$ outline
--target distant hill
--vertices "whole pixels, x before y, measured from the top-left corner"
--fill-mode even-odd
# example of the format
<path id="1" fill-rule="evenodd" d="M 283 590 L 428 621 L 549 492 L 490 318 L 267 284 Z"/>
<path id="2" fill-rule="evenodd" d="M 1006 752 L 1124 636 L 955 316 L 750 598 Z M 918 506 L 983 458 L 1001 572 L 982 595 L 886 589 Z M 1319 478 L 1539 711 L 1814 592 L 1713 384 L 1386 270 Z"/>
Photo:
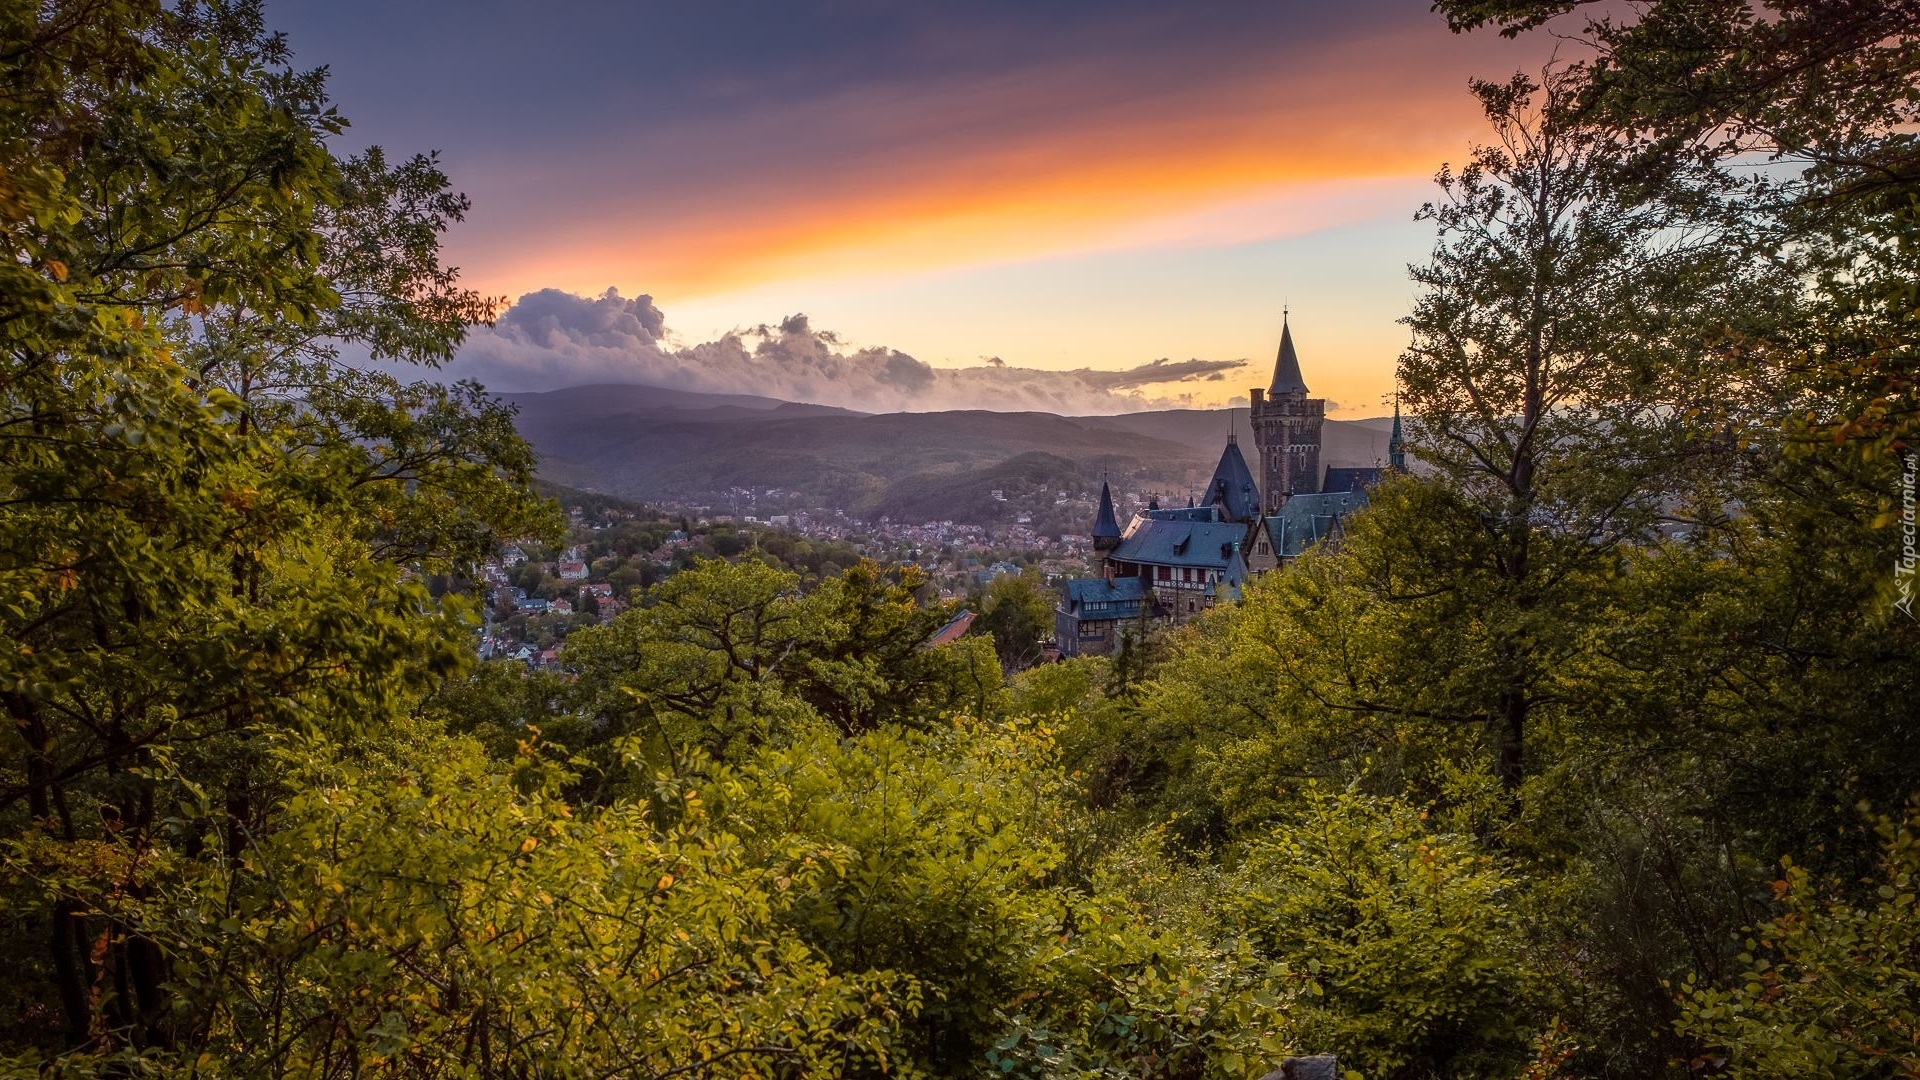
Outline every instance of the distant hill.
<path id="1" fill-rule="evenodd" d="M 892 483 L 866 510 L 870 516 L 913 522 L 946 519 L 961 521 L 989 521 L 1001 516 L 1008 501 L 1030 506 L 1030 496 L 1064 490 L 1075 496 L 1084 494 L 1085 469 L 1077 462 L 1042 452 L 1027 452 L 981 469 L 955 473 L 916 474 Z M 1003 493 L 999 500 L 993 496 L 996 491 Z"/>
<path id="2" fill-rule="evenodd" d="M 864 415 L 853 411 L 830 406 L 795 403 L 768 397 L 740 394 L 712 394 L 635 384 L 591 384 L 540 392 L 501 395 L 519 408 L 522 424 L 542 425 L 619 416 L 655 416 L 670 415 L 711 420 L 788 418 L 805 415 Z"/>
<path id="3" fill-rule="evenodd" d="M 970 411 L 870 414 L 749 395 L 712 395 L 642 386 L 580 386 L 543 393 L 502 395 L 518 409 L 518 427 L 541 454 L 541 477 L 551 483 L 627 498 L 705 504 L 730 488 L 783 489 L 822 507 L 903 520 L 998 521 L 1014 511 L 988 494 L 995 489 L 1080 491 L 1104 471 L 1129 488 L 1176 493 L 1201 485 L 1211 473 L 1231 424 L 1249 458 L 1253 457 L 1244 410 L 1179 410 L 1107 416 L 1064 417 L 1046 413 Z M 1373 422 L 1328 422 L 1323 465 L 1366 465 L 1385 458 L 1386 429 Z"/>

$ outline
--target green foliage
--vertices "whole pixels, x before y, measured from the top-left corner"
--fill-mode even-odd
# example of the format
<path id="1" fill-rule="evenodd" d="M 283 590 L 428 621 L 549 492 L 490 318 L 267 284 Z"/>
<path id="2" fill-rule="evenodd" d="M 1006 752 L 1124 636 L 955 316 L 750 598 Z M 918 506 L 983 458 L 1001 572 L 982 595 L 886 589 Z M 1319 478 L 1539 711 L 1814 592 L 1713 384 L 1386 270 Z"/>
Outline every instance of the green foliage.
<path id="1" fill-rule="evenodd" d="M 1920 419 L 1915 313 L 1916 195 L 1920 192 L 1920 139 L 1915 136 L 1916 85 L 1920 85 L 1920 18 L 1901 4 L 1718 3 L 1713 0 L 1664 0 L 1633 11 L 1559 20 L 1594 47 L 1574 101 L 1579 117 L 1630 146 L 1638 163 L 1690 160 L 1715 166 L 1743 187 L 1745 226 L 1752 247 L 1797 269 L 1808 304 L 1807 316 L 1762 333 L 1732 336 L 1725 355 L 1764 397 L 1760 417 L 1741 417 L 1744 394 L 1715 403 L 1714 411 L 1787 431 L 1807 451 L 1844 445 L 1852 456 L 1883 457 L 1913 446 Z M 1456 30 L 1496 24 L 1506 33 L 1551 22 L 1581 5 L 1543 0 L 1443 0 L 1438 4 Z M 1747 165 L 1762 157 L 1775 167 L 1755 172 Z"/>
<path id="2" fill-rule="evenodd" d="M 1238 1076 L 1280 1044 L 1269 965 L 1255 962 L 1244 943 L 1217 941 L 1196 915 L 1200 891 L 1150 849 L 1136 843 L 1102 858 L 1081 888 L 1067 882 L 1067 860 L 1088 824 L 1072 803 L 1049 731 L 1036 726 L 967 723 L 924 731 L 884 729 L 846 740 L 820 734 L 719 771 L 704 789 L 716 817 L 750 846 L 807 843 L 840 853 L 815 886 L 793 901 L 786 919 L 839 972 L 901 973 L 922 989 L 926 1006 L 900 1030 L 896 1058 L 936 1075 L 1113 1076 Z"/>
<path id="3" fill-rule="evenodd" d="M 440 730 L 471 737 L 487 748 L 496 760 L 512 762 L 523 776 L 532 774 L 537 765 L 540 782 L 566 786 L 572 794 L 579 794 L 586 762 L 573 756 L 570 749 L 588 746 L 595 738 L 590 719 L 573 706 L 576 695 L 573 681 L 561 673 L 529 669 L 525 664 L 507 659 L 480 663 L 468 678 L 445 680 L 416 710 L 423 720 Z"/>
<path id="4" fill-rule="evenodd" d="M 927 639 L 946 621 L 947 609 L 917 603 L 918 573 L 910 568 L 892 574 L 866 561 L 802 594 L 797 575 L 758 563 L 702 560 L 642 594 L 638 605 L 609 624 L 570 635 L 563 659 L 580 674 L 576 697 L 592 722 L 591 741 L 662 764 L 673 764 L 689 749 L 718 760 L 739 760 L 757 746 L 804 735 L 822 723 L 846 735 L 894 724 L 927 725 L 955 712 L 984 713 L 998 709 L 1000 674 L 981 644 L 926 648 Z"/>
<path id="5" fill-rule="evenodd" d="M 1033 666 L 1039 660 L 1041 642 L 1052 637 L 1054 626 L 1054 598 L 1036 573 L 998 576 L 989 584 L 981 601 L 981 613 L 974 632 L 991 633 L 1003 667 L 1011 672 Z"/>
<path id="6" fill-rule="evenodd" d="M 1453 550 L 1475 542 L 1470 521 L 1444 489 L 1420 480 L 1384 484 L 1338 549 L 1314 552 L 1288 573 L 1254 583 L 1242 604 L 1187 629 L 1137 709 L 1104 723 L 1092 744 L 1121 784 L 1091 787 L 1103 803 L 1143 807 L 1191 844 L 1223 851 L 1293 817 L 1310 780 L 1421 801 L 1448 831 L 1490 838 L 1528 881 L 1537 966 L 1570 1024 L 1581 1067 L 1650 1074 L 1695 1051 L 1673 1034 L 1674 1005 L 1665 984 L 1691 976 L 1708 985 L 1732 977 L 1735 929 L 1754 920 L 1764 868 L 1783 851 L 1832 873 L 1860 873 L 1860 850 L 1838 809 L 1859 798 L 1896 802 L 1913 789 L 1911 657 L 1920 629 L 1887 607 L 1876 577 L 1894 558 L 1884 533 L 1869 528 L 1872 502 L 1854 489 L 1826 488 L 1819 511 L 1800 499 L 1756 495 L 1743 517 L 1676 541 L 1623 546 L 1616 569 L 1582 577 L 1557 611 L 1509 609 Z M 1489 688 L 1501 685 L 1475 642 L 1500 632 L 1486 622 L 1503 619 L 1559 658 L 1542 667 L 1521 811 L 1514 814 L 1490 774 Z"/>
<path id="7" fill-rule="evenodd" d="M 1511 669 L 1499 660 L 1498 641 L 1520 639 L 1544 655 L 1572 653 L 1575 605 L 1525 611 L 1483 560 L 1488 546 L 1471 510 L 1445 488 L 1427 481 L 1396 477 L 1374 489 L 1369 511 L 1355 518 L 1339 548 L 1312 550 L 1287 571 L 1251 582 L 1240 605 L 1211 614 L 1172 639 L 1170 657 L 1145 686 L 1134 722 L 1120 725 L 1111 744 L 1128 757 L 1133 798 L 1152 806 L 1193 842 L 1216 843 L 1289 814 L 1302 781 L 1318 777 L 1342 785 L 1357 781 L 1370 793 L 1436 799 L 1483 824 L 1500 806 L 1484 785 L 1496 756 L 1499 694 Z M 1543 663 L 1526 688 L 1539 699 L 1559 695 L 1561 668 Z M 1577 584 L 1590 602 L 1593 581 L 1581 578 L 1562 594 L 1570 600 Z"/>
<path id="8" fill-rule="evenodd" d="M 1109 698 L 1106 691 L 1115 662 L 1105 656 L 1083 656 L 1040 665 L 1016 674 L 1009 682 L 1008 715 L 1033 718 L 1051 724 L 1064 766 L 1081 785 L 1083 799 L 1101 810 L 1117 810 L 1140 782 L 1133 772 L 1134 731 L 1142 719 L 1127 701 Z"/>
<path id="9" fill-rule="evenodd" d="M 669 762 L 686 746 L 721 758 L 768 740 L 780 725 L 796 723 L 806 710 L 777 676 L 813 631 L 801 619 L 797 578 L 754 562 L 703 561 L 647 591 L 641 603 L 604 627 L 587 629 L 569 637 L 565 661 L 580 672 L 581 689 L 597 724 L 607 737 L 641 739 L 653 761 Z"/>
<path id="10" fill-rule="evenodd" d="M 715 813 L 751 847 L 781 848 L 798 840 L 842 852 L 833 870 L 791 908 L 792 925 L 841 970 L 876 970 L 909 974 L 925 993 L 926 1004 L 902 1052 L 940 1075 L 954 1075 L 978 1060 L 997 1032 L 994 1011 L 1024 984 L 1030 955 L 1060 929 L 1068 898 L 1044 883 L 1062 856 L 1055 835 L 1065 811 L 1047 740 L 1037 732 L 962 726 L 919 733 L 890 728 L 843 741 L 825 731 L 718 772 L 705 790 Z"/>
<path id="11" fill-rule="evenodd" d="M 1064 717 L 1101 707 L 1105 701 L 1104 686 L 1108 676 L 1109 659 L 1101 656 L 1085 656 L 1034 667 L 1021 672 L 1009 681 L 1009 709 L 1015 715 L 1041 719 Z"/>
<path id="12" fill-rule="evenodd" d="M 238 859 L 214 859 L 142 896 L 119 895 L 117 916 L 172 960 L 175 999 L 163 1023 L 170 1036 L 141 1056 L 144 1067 L 233 1076 L 293 1074 L 449 1075 L 664 1076 L 687 1072 L 823 1074 L 886 1061 L 883 1035 L 916 1001 L 911 984 L 882 974 L 841 977 L 779 924 L 781 915 L 839 856 L 793 838 L 752 851 L 712 823 L 689 796 L 674 827 L 659 829 L 632 805 L 580 817 L 546 790 L 521 791 L 470 742 L 409 730 L 353 755 L 319 742 L 287 741 L 273 755 L 291 791 L 264 836 Z M 61 1062 L 69 1074 L 117 1073 L 127 1061 L 76 1055 Z M 31 839 L 8 847 L 15 866 L 59 857 Z M 142 853 L 107 844 L 93 859 L 139 861 Z"/>
<path id="13" fill-rule="evenodd" d="M 468 565 L 502 536 L 546 528 L 547 510 L 526 494 L 533 458 L 502 412 L 472 387 L 412 385 L 339 366 L 333 350 L 344 342 L 402 361 L 433 362 L 450 354 L 466 324 L 489 309 L 435 260 L 433 239 L 465 206 L 426 160 L 390 165 L 378 152 L 341 162 L 325 146 L 343 124 L 326 106 L 321 76 L 288 71 L 284 42 L 263 30 L 258 5 L 14 4 L 7 9 L 8 92 L 0 123 L 0 348 L 7 423 L 0 430 L 0 556 L 0 692 L 9 720 L 0 750 L 0 808 L 7 834 L 84 864 L 101 845 L 142 854 L 113 874 L 43 881 L 37 860 L 7 882 L 7 934 L 37 937 L 22 977 L 47 984 L 59 1008 L 26 1022 L 21 1036 L 51 1044 L 136 1045 L 164 1039 L 168 960 L 121 919 L 122 900 L 160 887 L 152 868 L 187 873 L 204 852 L 239 852 L 262 828 L 278 782 L 260 745 L 272 731 L 357 728 L 392 712 L 467 661 L 467 605 L 433 597 L 420 574 Z"/>
<path id="14" fill-rule="evenodd" d="M 1438 567 L 1440 581 L 1418 583 L 1416 595 L 1441 588 L 1486 612 L 1464 644 L 1475 662 L 1495 740 L 1495 772 L 1514 794 L 1525 780 L 1528 744 L 1552 695 L 1540 685 L 1567 652 L 1568 604 L 1581 596 L 1593 575 L 1606 575 L 1617 545 L 1651 539 L 1663 504 L 1688 495 L 1691 462 L 1714 447 L 1692 424 L 1721 393 L 1705 359 L 1719 341 L 1775 309 L 1775 298 L 1793 292 L 1789 279 L 1715 225 L 1725 184 L 1717 172 L 1672 163 L 1640 169 L 1629 184 L 1620 152 L 1605 136 L 1567 115 L 1581 69 L 1560 67 L 1541 77 L 1473 84 L 1495 135 L 1460 171 L 1439 173 L 1443 198 L 1420 211 L 1440 232 L 1432 259 L 1411 271 L 1422 292 L 1406 321 L 1414 336 L 1398 367 L 1405 403 L 1414 412 L 1413 450 L 1459 507 L 1444 535 L 1458 564 Z"/>
<path id="15" fill-rule="evenodd" d="M 1592 28 L 1598 62 L 1476 88 L 1495 138 L 1443 184 L 1401 374 L 1423 468 L 1385 481 L 1341 538 L 1175 633 L 1134 630 L 1119 656 L 1024 668 L 1052 615 L 1031 578 L 995 581 L 974 637 L 928 646 L 950 614 L 915 569 L 854 562 L 845 547 L 720 528 L 657 557 L 673 523 L 637 513 L 592 540 L 588 560 L 638 602 L 605 628 L 536 621 L 540 641 L 565 636 L 566 675 L 471 663 L 472 609 L 457 585 L 502 540 L 556 540 L 511 417 L 478 389 L 354 370 L 341 352 L 435 366 L 493 309 L 439 262 L 438 236 L 467 209 L 431 157 L 338 156 L 321 74 L 295 72 L 253 3 L 5 5 L 0 132 L 0 557 L 0 897 L 0 1055 L 9 1069 L 85 1074 L 1247 1077 L 1288 1052 L 1333 1051 L 1364 1077 L 1651 1075 L 1699 1066 L 1737 1075 L 1916 1076 L 1914 821 L 1867 837 L 1844 807 L 1901 805 L 1920 784 L 1914 622 L 1891 607 L 1889 511 L 1912 421 L 1914 21 L 1888 5 L 1765 7 L 1669 0 Z M 1455 24 L 1528 25 L 1565 5 L 1443 2 Z M 1724 166 L 1756 146 L 1808 166 L 1747 182 Z"/>
<path id="16" fill-rule="evenodd" d="M 1343 1062 L 1368 1077 L 1474 1077 L 1509 1074 L 1523 1064 L 1530 1040 L 1546 1023 L 1524 945 L 1515 876 L 1470 838 L 1430 830 L 1425 813 L 1403 802 L 1310 789 L 1302 795 L 1299 819 L 1248 841 L 1220 899 L 1224 921 L 1247 935 L 1262 955 L 1283 965 L 1302 989 L 1288 1013 L 1294 1041 L 1320 1052 L 1337 1050 Z"/>
<path id="17" fill-rule="evenodd" d="M 949 604 L 919 604 L 917 597 L 927 582 L 917 566 L 886 569 L 865 560 L 822 583 L 806 597 L 803 619 L 814 635 L 803 648 L 797 673 L 790 678 L 797 694 L 842 733 L 853 734 L 893 724 L 923 723 L 954 711 L 968 710 L 983 717 L 993 705 L 1000 679 L 980 671 L 978 654 L 965 647 L 927 648 L 928 641 L 953 613 Z"/>
<path id="18" fill-rule="evenodd" d="M 1284 969 L 1259 957 L 1245 936 L 1220 937 L 1206 881 L 1169 861 L 1155 833 L 1146 831 L 1104 856 L 1091 876 L 1085 895 L 1069 912 L 1069 929 L 1034 956 L 1033 986 L 1003 1007 L 1005 1032 L 985 1055 L 992 1074 L 1040 1077 L 1244 1077 L 1299 1047 L 1290 1037 L 1291 990 L 1283 983 Z"/>
<path id="19" fill-rule="evenodd" d="M 1705 1057 L 1724 1075 L 1737 1078 L 1793 1076 L 1883 1078 L 1920 1076 L 1920 819 L 1910 816 L 1902 823 L 1880 820 L 1875 830 L 1884 844 L 1884 862 L 1870 892 L 1822 884 L 1807 869 L 1783 859 L 1783 877 L 1772 884 L 1780 913 L 1751 931 L 1738 960 L 1741 969 L 1728 987 L 1685 985 L 1682 990 L 1683 1011 L 1677 1027 L 1710 1047 Z"/>

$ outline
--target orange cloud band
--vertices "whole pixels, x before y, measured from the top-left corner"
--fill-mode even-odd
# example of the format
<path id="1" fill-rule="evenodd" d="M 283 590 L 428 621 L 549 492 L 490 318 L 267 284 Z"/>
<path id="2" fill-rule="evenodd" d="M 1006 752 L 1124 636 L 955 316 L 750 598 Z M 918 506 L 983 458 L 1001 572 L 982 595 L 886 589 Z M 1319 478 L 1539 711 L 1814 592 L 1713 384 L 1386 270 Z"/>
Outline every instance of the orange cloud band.
<path id="1" fill-rule="evenodd" d="M 649 166 L 633 171 L 611 147 L 599 167 L 611 180 L 550 218 L 537 238 L 521 235 L 460 252 L 484 288 L 509 293 L 549 285 L 585 292 L 611 283 L 677 298 L 707 295 L 772 281 L 977 264 L 1088 249 L 1139 223 L 1299 186 L 1323 189 L 1329 181 L 1425 176 L 1446 158 L 1459 158 L 1480 124 L 1464 83 L 1477 58 L 1462 46 L 1453 64 L 1435 64 L 1436 52 L 1461 43 L 1437 27 L 1350 42 L 1307 60 L 1283 55 L 1185 87 L 1142 94 L 1121 70 L 1044 72 L 899 98 L 868 90 L 758 113 L 727 129 L 667 132 L 643 150 Z M 622 214 L 624 205 L 645 206 L 644 214 Z M 664 184 L 645 177 L 691 176 Z M 638 190 L 621 190 L 624 172 Z"/>

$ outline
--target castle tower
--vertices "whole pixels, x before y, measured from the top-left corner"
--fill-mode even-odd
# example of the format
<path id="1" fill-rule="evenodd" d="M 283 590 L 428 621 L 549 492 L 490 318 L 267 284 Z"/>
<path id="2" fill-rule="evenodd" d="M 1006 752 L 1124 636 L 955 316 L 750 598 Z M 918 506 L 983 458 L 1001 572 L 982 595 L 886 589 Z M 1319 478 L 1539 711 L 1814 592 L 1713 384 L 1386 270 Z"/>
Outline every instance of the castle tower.
<path id="1" fill-rule="evenodd" d="M 1389 468 L 1397 472 L 1406 472 L 1404 445 L 1404 439 L 1397 393 L 1395 394 L 1393 422 L 1388 447 L 1388 460 Z"/>
<path id="2" fill-rule="evenodd" d="M 1091 531 L 1092 544 L 1096 571 L 1105 574 L 1108 555 L 1119 546 L 1122 538 L 1107 481 L 1103 476 L 1099 505 Z"/>
<path id="3" fill-rule="evenodd" d="M 1325 399 L 1310 399 L 1303 379 L 1284 311 L 1283 328 L 1272 383 L 1268 389 L 1252 388 L 1250 413 L 1254 437 L 1262 463 L 1261 483 L 1266 513 L 1276 512 L 1290 495 L 1318 492 L 1321 485 L 1320 451 Z"/>

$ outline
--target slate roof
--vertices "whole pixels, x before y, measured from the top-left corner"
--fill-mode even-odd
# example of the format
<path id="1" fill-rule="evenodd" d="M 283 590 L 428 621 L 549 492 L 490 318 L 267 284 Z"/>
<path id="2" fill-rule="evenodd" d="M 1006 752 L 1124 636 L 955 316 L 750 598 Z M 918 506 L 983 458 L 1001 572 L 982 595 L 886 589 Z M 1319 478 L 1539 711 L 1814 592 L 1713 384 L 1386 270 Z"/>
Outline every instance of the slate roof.
<path id="1" fill-rule="evenodd" d="M 1303 378 L 1288 326 L 1283 315 L 1283 330 L 1276 361 L 1274 376 L 1268 392 L 1272 398 L 1287 394 L 1305 395 L 1308 391 Z"/>
<path id="2" fill-rule="evenodd" d="M 1260 508 L 1257 488 L 1251 472 L 1236 442 L 1230 439 L 1227 443 L 1208 487 L 1208 504 L 1221 506 L 1227 519 L 1234 521 L 1248 522 L 1259 516 Z"/>
<path id="3" fill-rule="evenodd" d="M 1184 508 L 1158 509 L 1150 509 L 1145 516 L 1155 520 L 1199 522 L 1215 522 L 1220 520 L 1214 507 L 1209 505 L 1204 507 L 1189 506 Z"/>
<path id="4" fill-rule="evenodd" d="M 1137 577 L 1121 577 L 1110 582 L 1103 578 L 1071 579 L 1065 583 L 1064 597 L 1067 611 L 1085 621 L 1137 617 L 1151 600 L 1146 581 Z M 1088 605 L 1109 605 L 1103 609 L 1088 610 Z"/>
<path id="5" fill-rule="evenodd" d="M 1276 554 L 1282 557 L 1297 557 L 1308 547 L 1341 528 L 1340 521 L 1369 503 L 1365 491 L 1330 491 L 1319 493 L 1294 495 L 1287 500 L 1278 513 L 1266 519 L 1268 531 Z"/>
<path id="6" fill-rule="evenodd" d="M 1209 584 L 1205 591 L 1208 596 L 1224 595 L 1237 603 L 1242 597 L 1242 588 L 1251 576 L 1237 544 L 1230 554 L 1229 560 L 1217 588 L 1214 584 Z"/>
<path id="7" fill-rule="evenodd" d="M 1115 513 L 1108 483 L 1103 479 L 1098 510 L 1090 535 L 1095 539 L 1118 538 L 1121 534 Z"/>
<path id="8" fill-rule="evenodd" d="M 1363 491 L 1377 483 L 1385 471 L 1379 467 L 1329 467 L 1326 471 L 1325 481 L 1321 491 L 1331 493 Z"/>
<path id="9" fill-rule="evenodd" d="M 1169 520 L 1157 517 L 1135 517 L 1122 541 L 1111 557 L 1123 562 L 1223 570 L 1228 566 L 1234 545 L 1246 539 L 1247 526 L 1231 522 Z"/>

